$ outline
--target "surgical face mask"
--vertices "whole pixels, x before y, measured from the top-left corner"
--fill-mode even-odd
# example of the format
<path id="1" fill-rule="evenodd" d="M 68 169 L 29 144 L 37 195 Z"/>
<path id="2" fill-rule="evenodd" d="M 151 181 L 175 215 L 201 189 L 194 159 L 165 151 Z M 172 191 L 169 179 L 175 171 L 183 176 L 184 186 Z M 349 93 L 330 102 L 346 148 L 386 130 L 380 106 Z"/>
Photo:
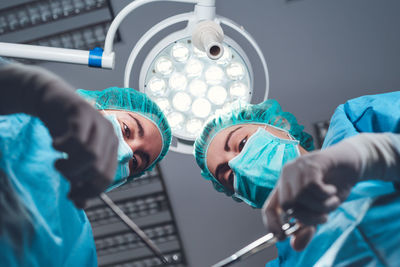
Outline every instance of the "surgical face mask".
<path id="1" fill-rule="evenodd" d="M 125 141 L 122 134 L 121 128 L 116 116 L 113 114 L 109 114 L 105 113 L 104 117 L 111 122 L 113 126 L 119 142 L 118 149 L 118 155 L 117 157 L 118 161 L 116 173 L 113 184 L 106 190 L 109 191 L 125 183 L 128 177 L 130 172 L 129 165 L 129 161 L 133 158 L 133 154 L 132 150 L 129 146 Z"/>
<path id="2" fill-rule="evenodd" d="M 234 188 L 235 192 L 233 196 L 242 200 L 246 203 L 256 208 L 261 208 L 270 193 L 274 187 L 279 177 L 281 171 L 284 164 L 299 156 L 298 146 L 299 142 L 295 140 L 282 139 L 273 135 L 264 129 L 260 127 L 248 140 L 242 151 L 228 163 L 235 175 L 234 182 Z"/>

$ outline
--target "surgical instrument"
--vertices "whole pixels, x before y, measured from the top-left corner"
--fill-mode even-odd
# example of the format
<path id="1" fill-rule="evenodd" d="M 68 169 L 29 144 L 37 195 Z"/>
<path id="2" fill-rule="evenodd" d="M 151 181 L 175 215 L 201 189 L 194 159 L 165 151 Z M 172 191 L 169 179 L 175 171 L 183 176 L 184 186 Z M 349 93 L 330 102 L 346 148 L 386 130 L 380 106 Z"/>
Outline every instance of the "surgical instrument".
<path id="1" fill-rule="evenodd" d="M 225 267 L 244 259 L 262 250 L 275 244 L 279 239 L 271 232 L 256 240 L 243 248 L 239 250 L 229 257 L 222 260 L 211 266 L 214 267 Z M 297 231 L 300 227 L 299 224 L 293 221 L 290 221 L 282 225 L 282 229 L 287 237 Z"/>
<path id="2" fill-rule="evenodd" d="M 99 197 L 120 219 L 133 231 L 134 231 L 150 250 L 165 264 L 169 263 L 167 258 L 163 255 L 161 251 L 154 243 L 126 214 L 104 193 L 100 193 Z"/>

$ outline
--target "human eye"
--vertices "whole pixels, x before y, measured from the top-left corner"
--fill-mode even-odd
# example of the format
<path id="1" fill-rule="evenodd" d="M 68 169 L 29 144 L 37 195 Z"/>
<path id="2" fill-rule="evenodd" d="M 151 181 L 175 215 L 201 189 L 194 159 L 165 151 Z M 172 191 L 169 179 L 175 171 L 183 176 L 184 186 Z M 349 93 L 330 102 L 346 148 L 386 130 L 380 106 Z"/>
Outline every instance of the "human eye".
<path id="1" fill-rule="evenodd" d="M 123 131 L 126 138 L 130 138 L 131 134 L 130 128 L 124 123 L 123 124 Z"/>
<path id="2" fill-rule="evenodd" d="M 138 165 L 138 161 L 135 155 L 133 155 L 132 159 L 132 163 L 131 172 L 135 172 L 133 171 L 137 170 L 139 163 Z"/>
<path id="3" fill-rule="evenodd" d="M 248 137 L 246 135 L 246 137 L 242 139 L 239 143 L 238 148 L 239 152 L 241 152 L 247 141 Z"/>

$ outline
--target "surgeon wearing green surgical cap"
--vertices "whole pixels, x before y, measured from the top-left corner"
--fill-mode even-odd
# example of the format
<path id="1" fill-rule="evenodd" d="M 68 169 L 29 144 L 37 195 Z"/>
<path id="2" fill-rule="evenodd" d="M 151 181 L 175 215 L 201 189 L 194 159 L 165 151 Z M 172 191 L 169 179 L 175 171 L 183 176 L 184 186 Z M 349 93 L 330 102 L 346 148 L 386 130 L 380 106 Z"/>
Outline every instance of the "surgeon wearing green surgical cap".
<path id="1" fill-rule="evenodd" d="M 82 208 L 87 200 L 130 180 L 155 166 L 167 153 L 171 139 L 171 132 L 165 117 L 157 105 L 145 95 L 133 89 L 113 87 L 100 91 L 75 90 L 59 77 L 41 68 L 6 62 L 0 59 L 0 266 L 97 266 L 96 250 L 90 223 Z"/>
<path id="2" fill-rule="evenodd" d="M 278 180 L 281 169 L 285 163 L 313 149 L 313 144 L 311 136 L 303 131 L 303 127 L 298 124 L 294 116 L 287 112 L 283 112 L 277 101 L 273 100 L 269 100 L 257 105 L 240 104 L 229 112 L 211 119 L 204 128 L 202 133 L 195 142 L 195 154 L 196 160 L 202 171 L 202 176 L 213 183 L 216 190 L 224 193 L 238 201 L 242 201 L 255 208 L 261 208 L 266 199 Z"/>

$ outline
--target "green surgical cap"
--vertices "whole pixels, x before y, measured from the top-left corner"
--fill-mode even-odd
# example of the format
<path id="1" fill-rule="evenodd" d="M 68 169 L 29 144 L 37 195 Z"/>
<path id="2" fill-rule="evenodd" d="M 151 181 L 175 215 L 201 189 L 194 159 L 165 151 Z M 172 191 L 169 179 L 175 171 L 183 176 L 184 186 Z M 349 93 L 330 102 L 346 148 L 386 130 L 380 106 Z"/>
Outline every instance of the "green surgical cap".
<path id="1" fill-rule="evenodd" d="M 100 110 L 107 109 L 128 111 L 137 113 L 150 120 L 158 129 L 161 135 L 163 146 L 161 152 L 154 162 L 146 170 L 151 170 L 160 160 L 164 158 L 168 151 L 172 139 L 170 127 L 165 116 L 155 102 L 154 102 L 145 94 L 130 88 L 125 88 L 111 87 L 101 91 L 90 91 L 81 89 L 77 90 L 77 93 L 84 98 L 96 108 Z M 144 173 L 135 175 L 135 177 L 139 176 Z"/>
<path id="2" fill-rule="evenodd" d="M 219 192 L 223 192 L 227 195 L 230 196 L 234 193 L 227 189 L 212 175 L 207 166 L 207 154 L 208 148 L 212 140 L 219 132 L 228 127 L 240 124 L 250 124 L 259 123 L 272 125 L 288 131 L 295 139 L 299 141 L 301 146 L 308 151 L 314 150 L 314 146 L 312 136 L 303 131 L 304 126 L 299 125 L 294 115 L 288 112 L 283 112 L 280 105 L 276 100 L 270 99 L 256 105 L 239 103 L 228 112 L 217 116 L 208 121 L 199 137 L 196 139 L 195 144 L 194 154 L 197 163 L 201 169 L 202 176 L 206 179 L 212 181 L 214 188 Z"/>

